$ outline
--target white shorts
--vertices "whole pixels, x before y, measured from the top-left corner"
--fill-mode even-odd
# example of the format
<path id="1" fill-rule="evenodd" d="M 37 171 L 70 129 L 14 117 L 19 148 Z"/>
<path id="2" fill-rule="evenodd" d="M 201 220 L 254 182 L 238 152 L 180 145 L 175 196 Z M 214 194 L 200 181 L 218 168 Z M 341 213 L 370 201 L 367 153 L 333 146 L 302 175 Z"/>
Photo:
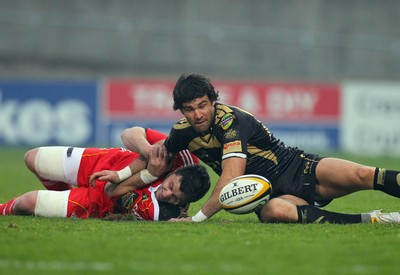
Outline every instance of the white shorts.
<path id="1" fill-rule="evenodd" d="M 37 153 L 35 160 L 35 168 L 38 174 L 44 179 L 58 181 L 67 183 L 71 185 L 78 186 L 77 181 L 77 177 L 82 155 L 85 148 L 74 147 L 58 146 L 52 146 L 50 147 L 40 147 Z"/>

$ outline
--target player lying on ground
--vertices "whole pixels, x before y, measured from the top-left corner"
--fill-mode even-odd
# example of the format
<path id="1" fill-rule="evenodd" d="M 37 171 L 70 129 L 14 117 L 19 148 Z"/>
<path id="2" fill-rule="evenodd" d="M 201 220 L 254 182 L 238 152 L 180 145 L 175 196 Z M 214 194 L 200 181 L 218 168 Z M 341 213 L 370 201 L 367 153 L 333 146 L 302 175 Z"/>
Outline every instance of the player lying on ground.
<path id="1" fill-rule="evenodd" d="M 233 106 L 217 102 L 219 96 L 207 77 L 195 74 L 183 74 L 179 78 L 173 90 L 174 110 L 180 110 L 184 117 L 175 124 L 165 142 L 168 151 L 174 153 L 184 149 L 188 149 L 214 170 L 220 177 L 211 196 L 195 216 L 181 219 L 181 221 L 201 222 L 206 220 L 221 210 L 218 198 L 221 190 L 231 179 L 246 174 L 257 174 L 266 178 L 272 183 L 272 197 L 262 209 L 256 213 L 261 222 L 281 222 L 304 223 L 324 222 L 337 223 L 386 222 L 400 223 L 400 216 L 399 212 L 389 213 L 372 212 L 364 214 L 350 215 L 330 212 L 319 208 L 338 198 L 360 190 L 378 190 L 395 197 L 400 197 L 400 172 L 367 166 L 345 160 L 334 158 L 322 158 L 315 154 L 309 154 L 297 148 L 288 147 L 273 135 L 267 127 L 249 113 Z M 128 149 L 132 149 L 132 132 L 128 129 L 122 133 L 123 142 Z"/>
<path id="2" fill-rule="evenodd" d="M 103 149 L 95 148 L 49 147 L 42 147 L 31 150 L 25 156 L 25 161 L 29 169 L 41 180 L 45 187 L 53 190 L 38 190 L 29 192 L 0 205 L 0 215 L 32 215 L 52 217 L 102 218 L 111 213 L 118 214 L 129 214 L 133 219 L 156 220 L 167 220 L 171 218 L 180 216 L 181 212 L 187 209 L 189 203 L 196 201 L 205 195 L 210 186 L 210 178 L 204 167 L 199 165 L 198 159 L 186 151 L 184 151 L 177 155 L 173 162 L 173 172 L 165 176 L 155 179 L 155 175 L 160 176 L 170 169 L 170 157 L 161 146 L 154 145 L 161 150 L 154 150 L 150 157 L 146 172 L 135 172 L 145 167 L 145 162 L 141 159 L 139 154 L 120 148 Z M 94 187 L 90 183 L 90 177 L 94 172 L 108 169 L 120 171 L 125 169 L 128 166 L 133 175 L 119 184 L 95 180 Z M 165 136 L 152 130 L 146 130 L 150 142 L 154 142 Z M 154 181 L 150 186 L 148 181 Z"/>

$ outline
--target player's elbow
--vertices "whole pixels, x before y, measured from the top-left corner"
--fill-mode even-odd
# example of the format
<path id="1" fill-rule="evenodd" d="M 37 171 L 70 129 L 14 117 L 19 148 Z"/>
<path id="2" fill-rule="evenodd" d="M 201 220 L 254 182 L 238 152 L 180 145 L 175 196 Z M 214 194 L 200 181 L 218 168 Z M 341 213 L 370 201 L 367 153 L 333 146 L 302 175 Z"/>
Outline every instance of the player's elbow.
<path id="1" fill-rule="evenodd" d="M 132 145 L 132 140 L 138 127 L 135 126 L 135 127 L 124 129 L 121 133 L 121 140 L 125 147 L 126 148 L 130 150 L 132 150 L 134 149 Z"/>

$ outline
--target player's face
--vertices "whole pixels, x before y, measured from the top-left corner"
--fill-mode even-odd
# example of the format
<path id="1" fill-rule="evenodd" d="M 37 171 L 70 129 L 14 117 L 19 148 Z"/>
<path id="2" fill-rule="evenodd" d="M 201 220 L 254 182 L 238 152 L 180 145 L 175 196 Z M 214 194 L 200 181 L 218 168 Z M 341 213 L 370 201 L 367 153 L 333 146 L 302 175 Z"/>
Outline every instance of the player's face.
<path id="1" fill-rule="evenodd" d="M 190 124 L 197 133 L 203 133 L 207 132 L 210 127 L 213 120 L 215 110 L 214 109 L 214 103 L 210 101 L 206 94 L 204 97 L 197 98 L 190 102 L 182 104 L 182 112 L 185 117 Z"/>
<path id="2" fill-rule="evenodd" d="M 181 176 L 177 176 L 176 174 L 171 174 L 171 175 L 167 177 L 157 190 L 155 193 L 157 200 L 166 202 L 175 205 L 179 205 L 183 204 L 184 197 L 184 193 L 179 190 L 180 186 L 180 182 Z"/>

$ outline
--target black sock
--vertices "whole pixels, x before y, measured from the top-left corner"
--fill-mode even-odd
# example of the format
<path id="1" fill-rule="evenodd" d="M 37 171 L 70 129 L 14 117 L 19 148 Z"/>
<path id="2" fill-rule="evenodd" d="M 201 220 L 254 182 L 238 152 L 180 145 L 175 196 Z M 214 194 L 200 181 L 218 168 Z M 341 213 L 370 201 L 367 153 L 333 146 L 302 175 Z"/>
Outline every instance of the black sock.
<path id="1" fill-rule="evenodd" d="M 345 214 L 332 212 L 324 210 L 314 206 L 308 205 L 304 205 L 302 206 L 297 206 L 298 218 L 298 223 L 324 223 L 347 224 L 360 223 L 362 222 L 361 218 L 361 214 Z"/>
<path id="2" fill-rule="evenodd" d="M 400 198 L 400 171 L 388 170 L 381 168 L 376 168 L 375 170 L 374 183 L 374 189 L 377 190 L 383 191 L 383 192 L 393 196 L 396 197 Z"/>

